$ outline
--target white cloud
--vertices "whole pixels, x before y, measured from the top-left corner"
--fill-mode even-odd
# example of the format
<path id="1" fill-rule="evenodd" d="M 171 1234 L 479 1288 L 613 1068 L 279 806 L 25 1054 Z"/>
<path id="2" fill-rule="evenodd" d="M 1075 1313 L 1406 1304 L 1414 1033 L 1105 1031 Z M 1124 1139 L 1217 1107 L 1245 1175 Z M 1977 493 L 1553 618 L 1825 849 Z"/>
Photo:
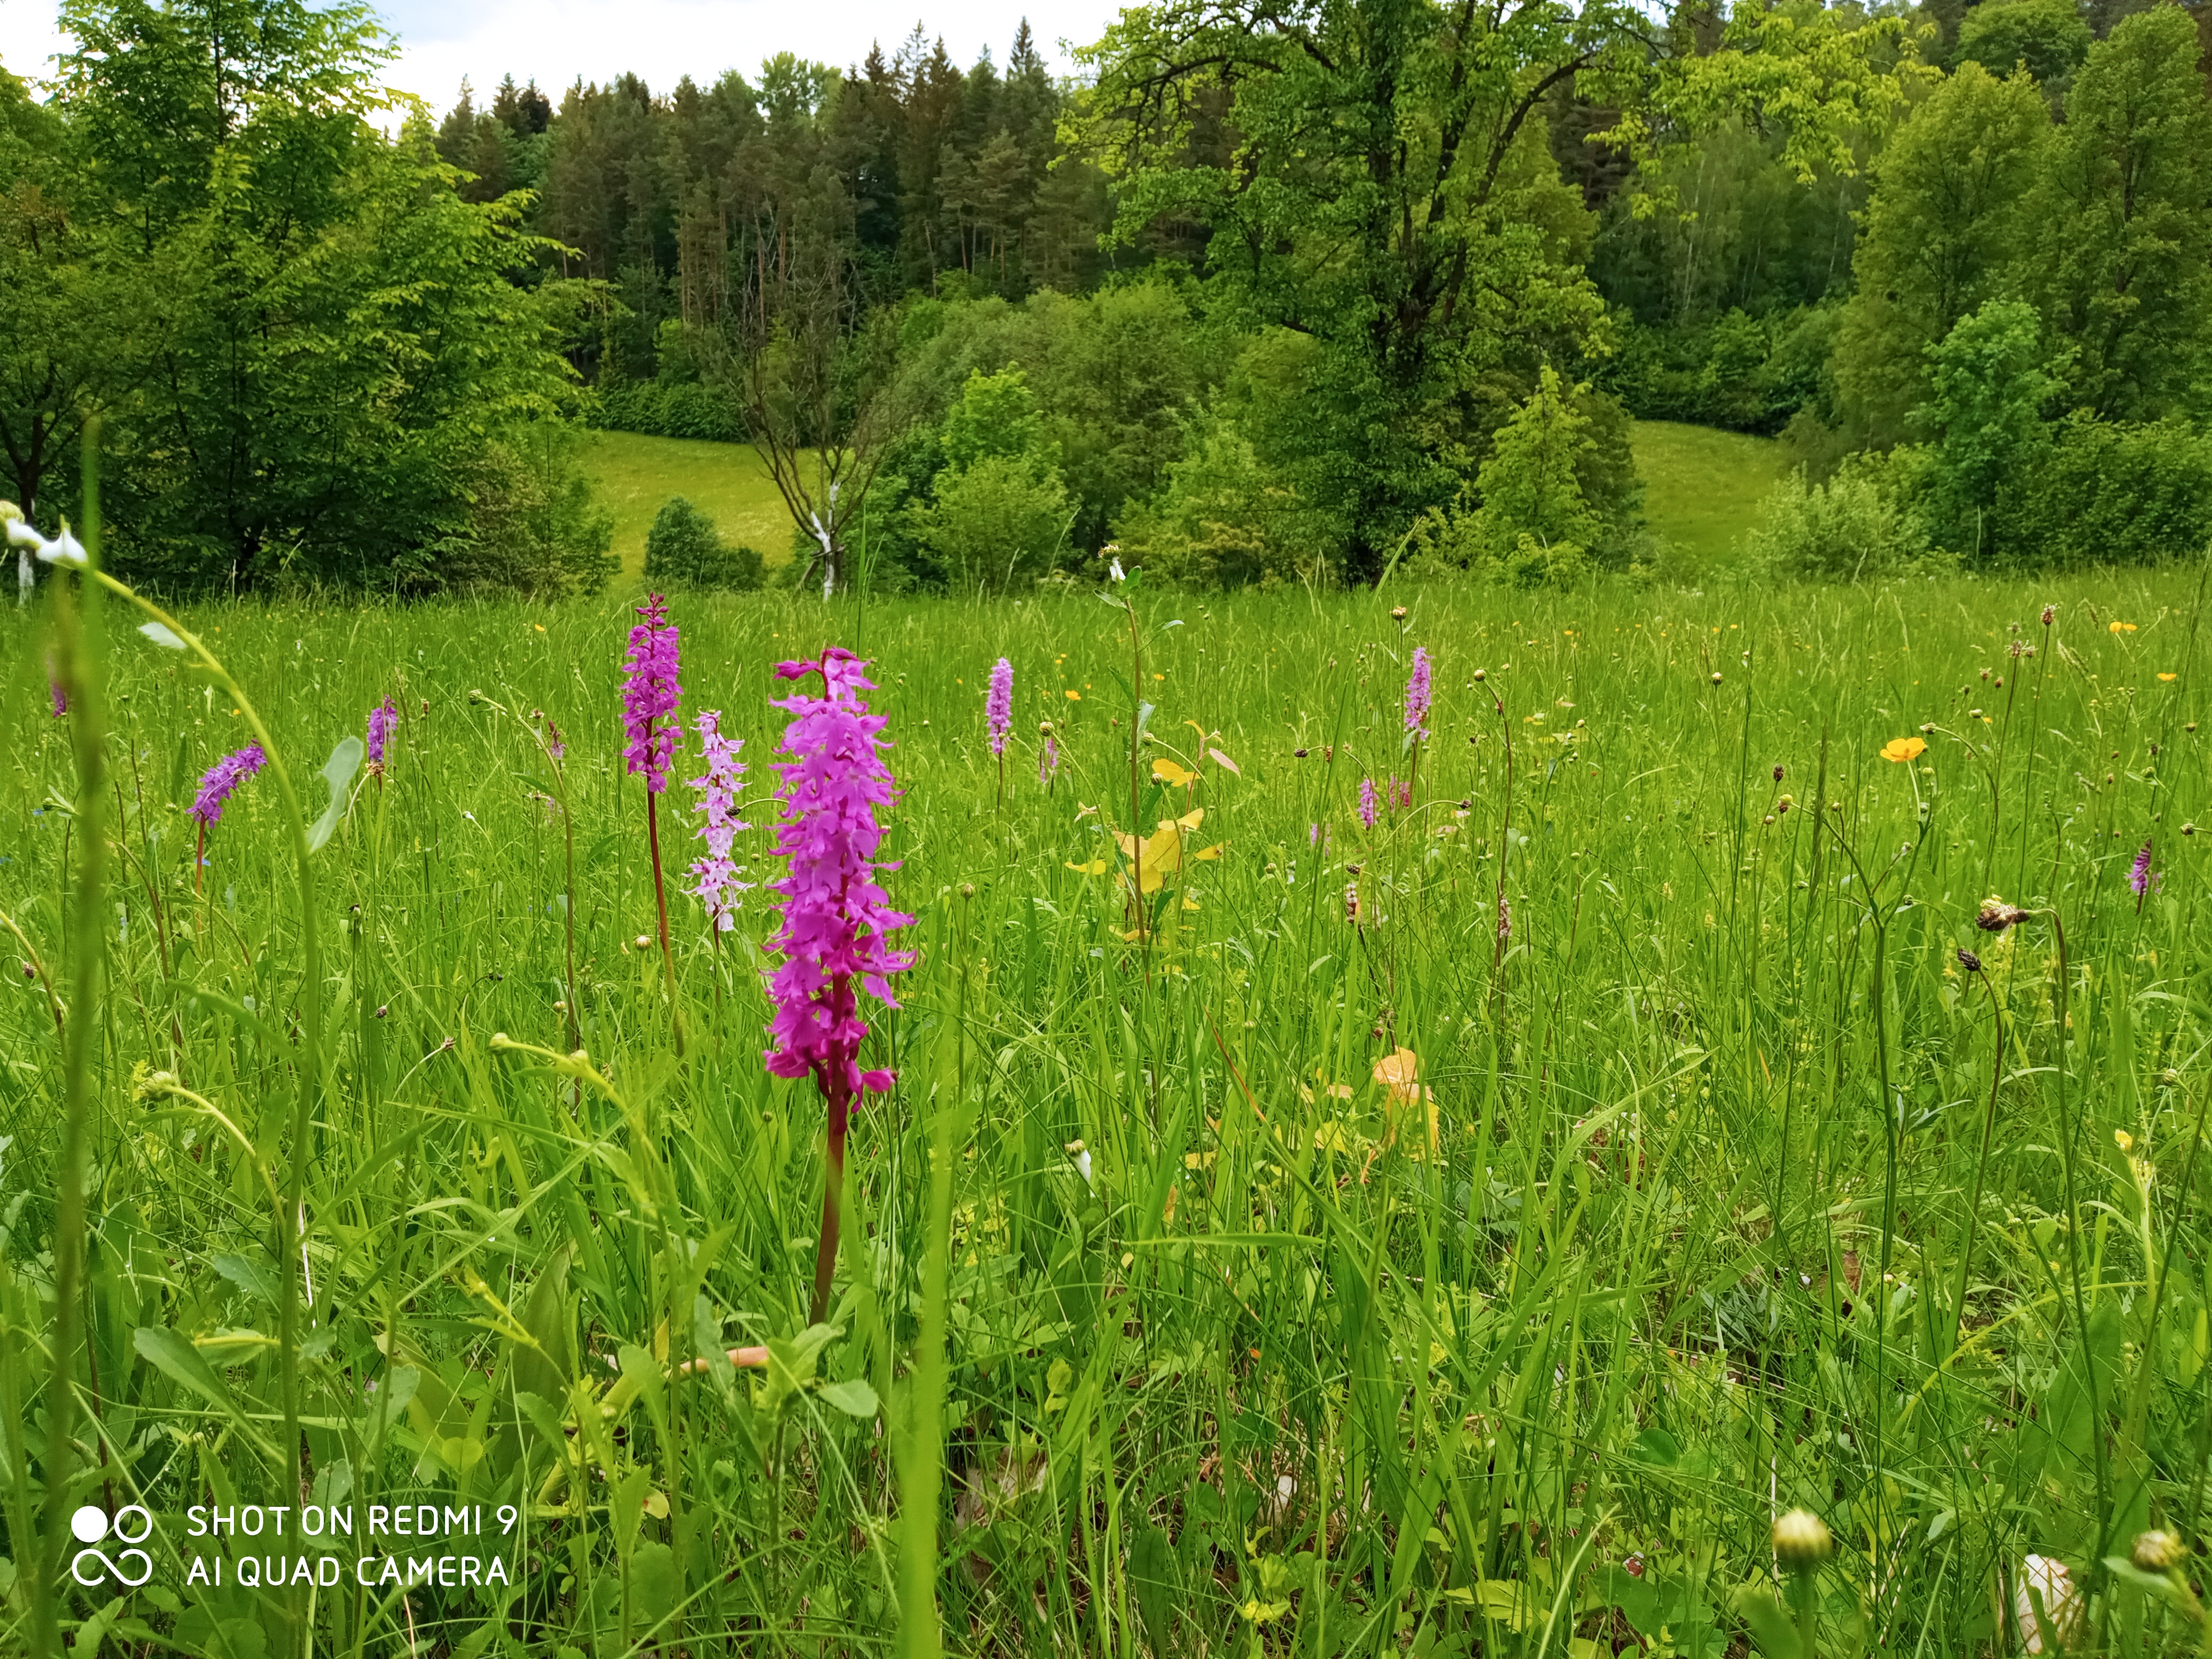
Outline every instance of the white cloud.
<path id="1" fill-rule="evenodd" d="M 578 77 L 602 82 L 627 70 L 639 75 L 657 92 L 672 88 L 684 73 L 705 84 L 732 67 L 754 77 L 763 59 L 785 50 L 845 69 L 863 60 L 872 41 L 891 54 L 921 18 L 932 39 L 941 36 L 953 61 L 965 68 L 987 47 L 1001 67 L 1020 20 L 1028 15 L 1041 53 L 1057 74 L 1073 68 L 1060 41 L 1079 46 L 1096 39 L 1119 10 L 1115 0 L 1054 0 L 1048 15 L 1022 0 L 399 0 L 384 9 L 401 48 L 386 79 L 393 88 L 417 94 L 440 110 L 451 104 L 463 76 L 487 90 L 509 72 L 555 94 Z M 0 62 L 17 75 L 36 79 L 51 72 L 50 54 L 63 48 L 51 0 L 0 0 Z"/>

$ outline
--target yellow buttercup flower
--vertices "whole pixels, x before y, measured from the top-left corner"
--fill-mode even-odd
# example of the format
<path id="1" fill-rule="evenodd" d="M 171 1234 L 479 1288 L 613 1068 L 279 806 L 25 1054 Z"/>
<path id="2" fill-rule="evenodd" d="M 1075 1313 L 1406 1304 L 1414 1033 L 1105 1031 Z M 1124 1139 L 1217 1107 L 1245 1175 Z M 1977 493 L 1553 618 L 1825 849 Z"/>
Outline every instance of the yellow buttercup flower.
<path id="1" fill-rule="evenodd" d="M 1911 762 L 1926 750 L 1927 745 L 1923 739 L 1915 736 L 1893 738 L 1880 750 L 1881 757 L 1893 763 L 1904 763 Z"/>

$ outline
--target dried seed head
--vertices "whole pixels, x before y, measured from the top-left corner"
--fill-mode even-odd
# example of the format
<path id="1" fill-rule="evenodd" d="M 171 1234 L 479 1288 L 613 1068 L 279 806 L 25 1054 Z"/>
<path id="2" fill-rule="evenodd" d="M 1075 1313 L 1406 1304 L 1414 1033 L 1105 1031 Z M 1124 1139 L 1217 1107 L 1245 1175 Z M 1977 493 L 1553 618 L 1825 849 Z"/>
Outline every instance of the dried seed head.
<path id="1" fill-rule="evenodd" d="M 1778 783 L 1782 781 L 1785 775 L 1785 768 L 1783 764 L 1778 763 L 1771 768 L 1771 776 L 1773 781 Z"/>
<path id="2" fill-rule="evenodd" d="M 1486 679 L 1486 670 L 1478 667 L 1474 672 L 1473 678 L 1480 684 Z"/>
<path id="3" fill-rule="evenodd" d="M 1982 901 L 1975 925 L 1983 931 L 1993 933 L 2001 933 L 2027 919 L 2028 912 L 1992 896 Z"/>
<path id="4" fill-rule="evenodd" d="M 1974 952 L 1961 947 L 1956 953 L 1959 965 L 1970 974 L 1982 972 L 1982 962 Z"/>
<path id="5" fill-rule="evenodd" d="M 1717 685 L 1723 683 L 1723 677 L 1720 672 L 1715 671 L 1710 676 L 1711 684 Z"/>
<path id="6" fill-rule="evenodd" d="M 2047 629 L 2055 622 L 2056 611 L 2055 605 L 2047 605 L 2042 608 L 2041 623 Z"/>

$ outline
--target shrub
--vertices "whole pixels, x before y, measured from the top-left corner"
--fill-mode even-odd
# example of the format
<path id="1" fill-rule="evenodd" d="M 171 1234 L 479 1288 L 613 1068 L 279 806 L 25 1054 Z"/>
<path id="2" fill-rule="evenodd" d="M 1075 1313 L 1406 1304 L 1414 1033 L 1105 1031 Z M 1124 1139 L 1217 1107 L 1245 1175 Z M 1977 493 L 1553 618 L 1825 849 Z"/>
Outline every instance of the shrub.
<path id="1" fill-rule="evenodd" d="M 619 562 L 611 553 L 612 515 L 596 504 L 589 482 L 566 466 L 562 446 L 555 435 L 487 446 L 471 473 L 471 511 L 464 526 L 430 546 L 420 568 L 393 567 L 394 592 L 514 592 L 555 599 L 598 592 L 616 572 Z"/>
<path id="2" fill-rule="evenodd" d="M 604 378 L 585 401 L 586 423 L 598 428 L 656 436 L 732 442 L 744 441 L 746 434 L 725 400 L 710 387 L 696 382 L 640 381 L 610 376 Z"/>
<path id="3" fill-rule="evenodd" d="M 2136 425 L 2101 422 L 2082 414 L 2060 424 L 2037 465 L 2015 477 L 2001 495 L 1997 509 L 2004 545 L 2024 561 L 2040 565 L 2142 564 L 2202 551 L 2212 538 L 2212 440 L 2175 421 Z"/>
<path id="4" fill-rule="evenodd" d="M 1192 432 L 1185 456 L 1170 466 L 1168 486 L 1153 502 L 1130 514 L 1119 536 L 1127 561 L 1180 586 L 1212 590 L 1261 585 L 1293 574 L 1296 562 L 1286 544 L 1287 516 L 1296 508 L 1294 492 L 1269 477 L 1247 438 L 1231 423 L 1217 419 Z"/>
<path id="5" fill-rule="evenodd" d="M 1762 506 L 1763 522 L 1747 537 L 1747 575 L 1794 575 L 1820 580 L 1856 580 L 1899 574 L 1925 556 L 1929 545 L 1928 531 L 1903 482 L 1914 465 L 1911 455 L 1875 458 L 1856 457 L 1826 483 L 1811 483 L 1802 467 L 1769 492 Z"/>
<path id="6" fill-rule="evenodd" d="M 712 520 L 684 496 L 671 497 L 658 512 L 647 535 L 644 573 L 648 580 L 707 588 L 748 590 L 762 586 L 763 556 L 749 547 L 726 545 Z"/>
<path id="7" fill-rule="evenodd" d="M 1042 576 L 1050 569 L 1065 540 L 1074 513 L 1056 469 L 1041 470 L 1027 457 L 986 453 L 967 467 L 939 474 L 934 504 L 917 511 L 919 538 L 959 585 L 969 590 L 1001 591 L 1022 580 Z"/>
<path id="8" fill-rule="evenodd" d="M 1574 580 L 1587 564 L 1586 550 L 1602 529 L 1584 494 L 1579 471 L 1595 445 L 1589 434 L 1590 418 L 1577 410 L 1552 368 L 1542 368 L 1538 387 L 1498 433 L 1492 454 L 1482 465 L 1476 481 L 1481 503 L 1474 525 L 1474 544 L 1489 571 L 1523 586 Z"/>

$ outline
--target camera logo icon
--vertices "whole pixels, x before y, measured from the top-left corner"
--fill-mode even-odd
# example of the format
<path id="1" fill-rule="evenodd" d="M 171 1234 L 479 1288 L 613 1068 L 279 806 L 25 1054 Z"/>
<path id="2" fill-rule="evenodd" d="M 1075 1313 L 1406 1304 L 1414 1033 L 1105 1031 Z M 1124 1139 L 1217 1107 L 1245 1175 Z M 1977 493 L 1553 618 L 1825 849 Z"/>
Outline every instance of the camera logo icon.
<path id="1" fill-rule="evenodd" d="M 131 1589 L 145 1584 L 154 1573 L 150 1554 L 137 1547 L 154 1533 L 154 1520 L 146 1507 L 134 1504 L 120 1507 L 112 1518 L 99 1506 L 88 1504 L 76 1510 L 70 1521 L 72 1535 L 83 1547 L 71 1559 L 70 1575 L 78 1584 L 90 1588 L 112 1580 Z M 99 1546 L 112 1535 L 117 1542 L 125 1546 L 112 1560 Z M 97 1564 L 90 1577 L 87 1575 L 87 1563 Z M 125 1567 L 134 1564 L 137 1570 L 136 1577 Z M 127 1529 L 135 1521 L 136 1532 Z"/>

